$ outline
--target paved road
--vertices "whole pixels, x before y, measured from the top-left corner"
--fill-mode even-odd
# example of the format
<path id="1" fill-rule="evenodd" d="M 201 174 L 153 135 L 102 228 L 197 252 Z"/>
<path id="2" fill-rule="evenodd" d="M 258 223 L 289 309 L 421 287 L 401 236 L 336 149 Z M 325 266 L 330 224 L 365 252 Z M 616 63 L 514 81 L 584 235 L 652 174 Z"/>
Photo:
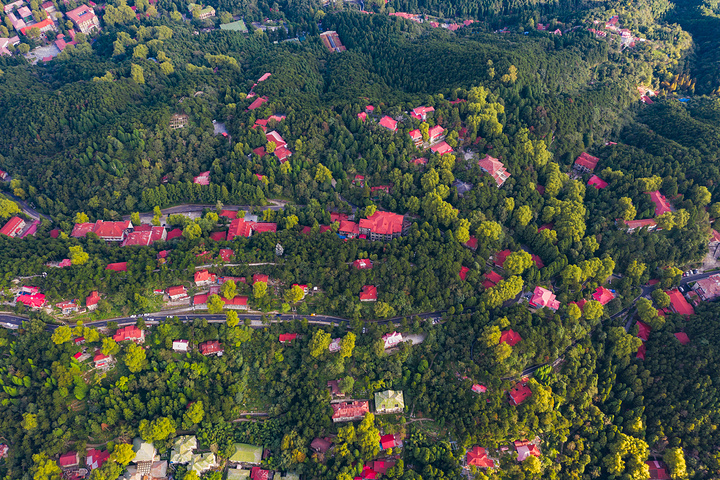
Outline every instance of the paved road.
<path id="1" fill-rule="evenodd" d="M 136 323 L 139 318 L 143 318 L 148 325 L 156 325 L 165 320 L 175 316 L 184 322 L 193 321 L 198 318 L 205 318 L 210 323 L 225 323 L 226 314 L 179 313 L 173 314 L 162 312 L 144 314 L 140 317 L 126 317 L 88 322 L 83 325 L 99 328 L 106 327 L 109 322 L 117 322 L 118 326 L 132 325 Z M 330 325 L 344 325 L 349 327 L 351 319 L 324 315 L 272 314 L 264 315 L 271 323 L 286 322 L 298 319 L 307 318 L 310 323 Z M 17 328 L 29 318 L 10 314 L 0 314 L 0 326 L 6 326 L 10 328 Z M 263 328 L 268 325 L 262 322 L 263 314 L 253 313 L 239 313 L 238 314 L 241 321 L 249 319 L 253 328 Z M 362 320 L 367 323 L 377 323 L 384 324 L 389 323 L 400 324 L 404 317 L 395 317 L 384 320 Z M 426 319 L 440 317 L 443 312 L 430 312 L 416 315 Z M 57 325 L 48 325 L 49 330 L 54 330 Z"/>
<path id="2" fill-rule="evenodd" d="M 40 220 L 45 219 L 49 221 L 52 221 L 50 217 L 46 215 L 41 214 L 29 205 L 26 201 L 22 200 L 14 195 L 7 192 L 3 192 L 3 194 L 17 203 L 21 208 L 25 214 L 31 217 L 36 220 Z M 8 177 L 7 181 L 9 181 L 10 177 Z"/>

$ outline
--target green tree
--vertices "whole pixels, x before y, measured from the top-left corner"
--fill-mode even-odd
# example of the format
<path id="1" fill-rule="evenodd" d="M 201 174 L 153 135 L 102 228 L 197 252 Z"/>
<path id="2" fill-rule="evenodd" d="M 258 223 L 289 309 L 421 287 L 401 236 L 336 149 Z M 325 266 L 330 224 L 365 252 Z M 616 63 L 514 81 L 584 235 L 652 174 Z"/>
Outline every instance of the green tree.
<path id="1" fill-rule="evenodd" d="M 498 241 L 502 232 L 502 228 L 500 224 L 496 222 L 492 221 L 482 221 L 476 232 L 479 237 L 484 239 L 487 241 Z"/>
<path id="2" fill-rule="evenodd" d="M 211 295 L 208 300 L 207 305 L 208 312 L 211 314 L 220 314 L 224 308 L 225 304 L 219 295 Z"/>
<path id="3" fill-rule="evenodd" d="M 139 212 L 132 212 L 131 215 L 131 223 L 136 226 L 141 224 L 141 221 Z"/>
<path id="4" fill-rule="evenodd" d="M 693 195 L 693 201 L 697 206 L 701 208 L 709 204 L 712 198 L 712 196 L 707 187 L 698 185 L 694 188 Z"/>
<path id="5" fill-rule="evenodd" d="M 524 226 L 528 225 L 532 218 L 532 211 L 529 206 L 523 205 L 516 209 L 514 214 L 516 219 L 520 225 Z"/>
<path id="6" fill-rule="evenodd" d="M 62 475 L 62 471 L 55 461 L 49 458 L 46 453 L 43 452 L 32 456 L 33 464 L 30 470 L 33 480 L 60 480 Z"/>
<path id="7" fill-rule="evenodd" d="M 620 210 L 620 216 L 623 220 L 628 221 L 633 220 L 637 214 L 636 209 L 632 203 L 632 200 L 628 197 L 621 197 L 618 202 Z"/>
<path id="8" fill-rule="evenodd" d="M 673 448 L 668 448 L 663 455 L 663 461 L 669 466 L 671 477 L 674 480 L 685 480 L 689 477 L 686 468 L 686 464 L 683 451 L 681 447 L 675 447 Z"/>
<path id="9" fill-rule="evenodd" d="M 580 319 L 582 312 L 578 305 L 574 303 L 568 305 L 567 310 L 568 315 L 571 319 L 576 321 Z"/>
<path id="10" fill-rule="evenodd" d="M 316 358 L 327 352 L 332 339 L 330 334 L 321 329 L 319 329 L 314 332 L 310 344 L 310 354 Z"/>
<path id="11" fill-rule="evenodd" d="M 389 304 L 385 302 L 378 301 L 375 303 L 374 312 L 376 317 L 383 319 L 387 318 L 395 314 L 394 308 Z"/>
<path id="12" fill-rule="evenodd" d="M 520 251 L 514 252 L 508 255 L 503 265 L 504 270 L 511 275 L 520 275 L 528 268 L 534 264 L 531 255 L 527 252 L 521 249 Z"/>
<path id="13" fill-rule="evenodd" d="M 671 302 L 670 296 L 661 289 L 657 289 L 652 292 L 652 297 L 656 304 L 661 308 L 665 308 L 669 306 Z"/>
<path id="14" fill-rule="evenodd" d="M 146 360 L 146 354 L 145 349 L 134 343 L 130 343 L 126 349 L 124 361 L 128 368 L 131 373 L 136 373 L 142 370 L 145 364 Z"/>
<path id="15" fill-rule="evenodd" d="M 23 417 L 22 425 L 25 431 L 32 431 L 38 427 L 37 415 L 30 413 L 24 413 Z"/>
<path id="16" fill-rule="evenodd" d="M 21 211 L 18 205 L 14 202 L 0 195 L 0 219 L 6 219 L 18 213 Z"/>
<path id="17" fill-rule="evenodd" d="M 134 81 L 138 84 L 143 84 L 145 83 L 144 74 L 144 70 L 140 65 L 132 64 L 131 65 L 131 76 L 133 80 Z"/>
<path id="18" fill-rule="evenodd" d="M 134 48 L 133 53 L 133 58 L 146 59 L 149 53 L 149 50 L 147 46 L 143 44 L 139 44 Z"/>
<path id="19" fill-rule="evenodd" d="M 169 61 L 165 61 L 160 64 L 161 70 L 165 75 L 169 75 L 174 72 L 174 68 L 173 64 Z"/>
<path id="20" fill-rule="evenodd" d="M 626 270 L 626 275 L 632 280 L 634 284 L 638 284 L 641 278 L 647 269 L 645 264 L 634 259 L 628 266 Z"/>
<path id="21" fill-rule="evenodd" d="M 69 326 L 65 325 L 60 325 L 62 326 L 57 327 L 53 333 L 51 338 L 54 343 L 58 345 L 68 342 L 72 337 L 72 332 Z"/>
<path id="22" fill-rule="evenodd" d="M 139 428 L 139 432 L 142 439 L 147 442 L 154 442 L 158 440 L 164 440 L 175 434 L 176 426 L 172 418 L 166 417 L 160 417 L 150 421 L 145 419 L 140 422 Z"/>
<path id="23" fill-rule="evenodd" d="M 190 223 L 185 226 L 182 234 L 185 239 L 191 240 L 199 238 L 202 233 L 201 226 L 196 223 Z"/>
<path id="24" fill-rule="evenodd" d="M 604 312 L 603 305 L 599 302 L 595 300 L 590 300 L 583 306 L 583 314 L 586 320 L 591 321 L 599 320 L 602 316 Z"/>
<path id="25" fill-rule="evenodd" d="M 105 355 L 114 355 L 119 352 L 120 348 L 113 338 L 105 337 L 102 342 L 101 352 Z"/>
<path id="26" fill-rule="evenodd" d="M 284 296 L 286 301 L 291 304 L 297 303 L 304 298 L 305 294 L 303 288 L 298 285 L 293 285 L 290 289 L 286 291 Z"/>

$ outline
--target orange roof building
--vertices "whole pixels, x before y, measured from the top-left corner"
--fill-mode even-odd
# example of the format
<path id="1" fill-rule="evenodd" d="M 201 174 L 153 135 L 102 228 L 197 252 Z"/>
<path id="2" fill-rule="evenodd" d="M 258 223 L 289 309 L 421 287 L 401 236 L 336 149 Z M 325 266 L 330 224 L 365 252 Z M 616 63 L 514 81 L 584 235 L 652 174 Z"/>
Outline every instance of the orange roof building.
<path id="1" fill-rule="evenodd" d="M 552 310 L 556 310 L 560 307 L 560 303 L 556 300 L 556 296 L 551 291 L 539 286 L 537 286 L 534 291 L 532 297 L 529 302 L 531 306 L 538 307 L 546 307 Z"/>
<path id="2" fill-rule="evenodd" d="M 372 302 L 377 301 L 377 290 L 376 286 L 372 285 L 364 285 L 359 295 L 360 302 Z"/>
<path id="3" fill-rule="evenodd" d="M 348 402 L 333 403 L 330 405 L 333 411 L 332 420 L 334 423 L 352 421 L 362 419 L 366 413 L 369 413 L 369 401 L 350 401 Z"/>
<path id="4" fill-rule="evenodd" d="M 655 217 L 659 216 L 665 213 L 673 211 L 672 206 L 668 203 L 667 198 L 658 191 L 648 192 L 651 200 L 655 205 Z"/>

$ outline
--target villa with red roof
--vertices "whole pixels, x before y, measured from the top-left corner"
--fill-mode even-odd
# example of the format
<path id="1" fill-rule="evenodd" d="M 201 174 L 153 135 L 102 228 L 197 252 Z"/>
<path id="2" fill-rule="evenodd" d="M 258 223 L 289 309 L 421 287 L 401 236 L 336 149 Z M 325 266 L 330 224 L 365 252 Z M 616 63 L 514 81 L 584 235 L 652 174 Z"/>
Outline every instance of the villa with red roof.
<path id="1" fill-rule="evenodd" d="M 255 232 L 259 233 L 272 232 L 277 232 L 277 224 L 269 222 L 261 222 L 247 221 L 243 218 L 235 218 L 230 224 L 227 236 L 227 240 L 229 241 L 239 236 L 248 238 Z"/>
<path id="2" fill-rule="evenodd" d="M 194 276 L 194 280 L 197 286 L 208 285 L 215 283 L 217 278 L 215 274 L 209 272 L 209 271 L 205 269 L 195 272 Z"/>
<path id="3" fill-rule="evenodd" d="M 291 157 L 293 153 L 289 149 L 284 146 L 277 148 L 274 150 L 274 154 L 281 164 L 285 162 Z"/>
<path id="4" fill-rule="evenodd" d="M 234 255 L 234 251 L 232 249 L 224 248 L 225 249 L 220 249 L 219 253 L 219 257 L 222 261 L 227 262 L 229 262 Z"/>
<path id="5" fill-rule="evenodd" d="M 501 332 L 500 342 L 499 340 L 499 344 L 505 343 L 512 347 L 514 346 L 522 340 L 522 338 L 519 333 L 516 332 L 511 329 Z"/>
<path id="6" fill-rule="evenodd" d="M 36 293 L 28 295 L 19 295 L 16 299 L 16 303 L 21 303 L 30 308 L 37 309 L 41 308 L 45 306 L 46 300 L 45 295 L 41 293 Z"/>
<path id="7" fill-rule="evenodd" d="M 98 468 L 102 466 L 108 459 L 111 454 L 107 451 L 103 451 L 92 448 L 87 451 L 85 463 L 89 470 L 93 470 Z"/>
<path id="8" fill-rule="evenodd" d="M 207 186 L 210 182 L 210 171 L 206 171 L 201 173 L 197 176 L 193 178 L 193 183 Z"/>
<path id="9" fill-rule="evenodd" d="M 88 34 L 95 30 L 100 30 L 100 25 L 99 20 L 90 6 L 82 5 L 66 13 L 67 16 L 83 34 Z"/>
<path id="10" fill-rule="evenodd" d="M 419 146 L 423 141 L 422 135 L 419 129 L 411 130 L 408 134 L 411 138 L 416 146 Z"/>
<path id="11" fill-rule="evenodd" d="M 122 242 L 133 229 L 133 224 L 129 221 L 107 221 L 99 220 L 94 223 L 79 223 L 74 226 L 71 236 L 77 238 L 85 237 L 90 232 L 94 233 L 104 241 Z"/>
<path id="12" fill-rule="evenodd" d="M 219 341 L 216 340 L 212 341 L 207 341 L 199 345 L 199 350 L 201 354 L 205 356 L 214 355 L 220 355 L 224 352 L 224 348 L 221 345 Z"/>
<path id="13" fill-rule="evenodd" d="M 556 296 L 551 291 L 539 286 L 537 286 L 534 291 L 533 295 L 529 302 L 531 306 L 541 308 L 539 307 L 544 307 L 548 308 L 552 310 L 556 310 L 560 307 L 560 303 L 556 300 Z"/>
<path id="14" fill-rule="evenodd" d="M 357 114 L 358 119 L 363 122 L 366 121 L 367 117 L 367 113 L 365 112 L 361 112 Z"/>
<path id="15" fill-rule="evenodd" d="M 432 144 L 444 138 L 444 134 L 445 130 L 442 126 L 436 125 L 428 129 L 428 138 L 429 136 L 428 142 Z"/>
<path id="16" fill-rule="evenodd" d="M 687 345 L 691 342 L 687 334 L 683 332 L 679 332 L 674 334 L 674 335 L 682 345 Z"/>
<path id="17" fill-rule="evenodd" d="M 366 259 L 358 259 L 353 262 L 353 264 L 355 268 L 360 270 L 365 269 L 372 269 L 373 265 L 373 261 Z"/>
<path id="18" fill-rule="evenodd" d="M 471 450 L 467 452 L 466 457 L 466 463 L 468 466 L 472 466 L 480 468 L 494 468 L 494 461 L 488 457 L 485 448 L 477 446 L 474 446 Z"/>
<path id="19" fill-rule="evenodd" d="M 588 186 L 592 186 L 596 188 L 597 189 L 603 189 L 607 187 L 608 185 L 609 184 L 596 175 L 593 175 L 589 180 L 587 183 Z"/>
<path id="20" fill-rule="evenodd" d="M 359 223 L 359 233 L 374 241 L 378 240 L 385 241 L 389 241 L 393 239 L 398 238 L 404 234 L 404 216 L 390 212 L 385 212 L 377 211 L 372 215 L 365 219 L 361 219 Z"/>
<path id="21" fill-rule="evenodd" d="M 372 302 L 377 301 L 377 290 L 376 286 L 372 285 L 364 285 L 359 295 L 359 300 L 362 302 Z"/>
<path id="22" fill-rule="evenodd" d="M 431 151 L 438 154 L 442 156 L 442 155 L 453 152 L 453 150 L 451 146 L 444 141 L 443 141 L 436 144 L 431 147 Z"/>
<path id="23" fill-rule="evenodd" d="M 49 17 L 39 22 L 28 25 L 19 29 L 22 34 L 27 36 L 30 30 L 36 28 L 41 32 L 39 33 L 44 33 L 51 30 L 55 31 L 56 27 L 52 19 Z"/>
<path id="24" fill-rule="evenodd" d="M 400 434 L 389 434 L 381 436 L 380 441 L 381 450 L 385 450 L 402 446 L 403 443 Z"/>
<path id="25" fill-rule="evenodd" d="M 655 217 L 659 216 L 665 213 L 673 211 L 665 196 L 658 191 L 648 192 L 651 200 L 655 205 Z"/>
<path id="26" fill-rule="evenodd" d="M 644 342 L 638 349 L 637 353 L 636 354 L 636 358 L 643 360 L 645 360 L 646 354 L 646 346 Z"/>
<path id="27" fill-rule="evenodd" d="M 477 162 L 481 169 L 491 175 L 495 181 L 498 187 L 501 187 L 510 176 L 510 175 L 505 168 L 504 164 L 497 159 L 489 155 L 487 155 L 482 159 Z"/>
<path id="28" fill-rule="evenodd" d="M 256 109 L 258 108 L 268 101 L 268 98 L 265 96 L 256 99 L 248 106 L 247 110 L 251 111 Z"/>
<path id="29" fill-rule="evenodd" d="M 638 338 L 639 338 L 644 341 L 647 341 L 652 330 L 652 328 L 647 324 L 641 321 L 637 321 L 638 329 Z"/>
<path id="30" fill-rule="evenodd" d="M 468 241 L 463 244 L 465 246 L 473 250 L 476 250 L 478 246 L 478 241 L 476 236 L 471 235 L 468 240 Z"/>
<path id="31" fill-rule="evenodd" d="M 508 393 L 511 404 L 516 406 L 521 404 L 533 395 L 531 389 L 527 386 L 528 382 L 526 379 L 523 379 L 514 386 Z"/>
<path id="32" fill-rule="evenodd" d="M 12 238 L 17 237 L 22 231 L 26 224 L 26 222 L 21 217 L 13 216 L 0 230 L 0 234 L 2 234 Z"/>
<path id="33" fill-rule="evenodd" d="M 501 275 L 491 270 L 490 272 L 485 275 L 485 279 L 482 283 L 483 287 L 487 289 L 494 287 L 497 283 L 503 279 Z"/>
<path id="34" fill-rule="evenodd" d="M 384 343 L 384 348 L 387 349 L 392 348 L 396 346 L 403 341 L 403 337 L 401 333 L 394 331 L 394 332 L 383 335 L 382 339 Z"/>
<path id="35" fill-rule="evenodd" d="M 360 233 L 359 226 L 357 223 L 347 220 L 341 220 L 340 225 L 338 231 L 339 235 L 343 236 L 347 238 L 357 238 Z"/>
<path id="36" fill-rule="evenodd" d="M 670 310 L 678 314 L 687 316 L 695 314 L 693 307 L 685 298 L 681 292 L 677 289 L 673 289 L 666 292 L 670 297 Z"/>
<path id="37" fill-rule="evenodd" d="M 333 411 L 332 420 L 334 423 L 358 420 L 362 419 L 366 413 L 369 413 L 369 402 L 365 400 L 360 401 L 353 401 L 334 403 L 330 405 Z"/>
<path id="38" fill-rule="evenodd" d="M 469 268 L 465 266 L 461 266 L 461 268 L 459 274 L 461 280 L 465 281 L 466 279 L 467 273 L 468 273 L 470 269 Z"/>
<path id="39" fill-rule="evenodd" d="M 575 169 L 581 172 L 592 172 L 596 167 L 599 161 L 599 158 L 590 155 L 584 152 L 579 156 L 578 156 L 574 164 L 574 169 Z"/>
<path id="40" fill-rule="evenodd" d="M 287 143 L 277 131 L 272 131 L 266 134 L 266 140 L 269 144 L 269 142 L 274 142 L 276 146 L 276 148 L 283 147 L 287 145 Z"/>
<path id="41" fill-rule="evenodd" d="M 133 325 L 123 327 L 118 329 L 113 337 L 113 340 L 118 343 L 124 341 L 129 340 L 139 344 L 140 343 L 144 343 L 145 338 L 145 334 L 143 330 Z"/>
<path id="42" fill-rule="evenodd" d="M 79 466 L 79 455 L 76 451 L 72 451 L 64 454 L 59 457 L 58 462 L 59 466 L 63 469 L 71 468 L 74 467 Z"/>
<path id="43" fill-rule="evenodd" d="M 637 220 L 624 221 L 627 228 L 627 233 L 633 233 L 635 230 L 645 228 L 649 231 L 653 231 L 658 229 L 657 222 L 653 219 L 643 219 Z"/>
<path id="44" fill-rule="evenodd" d="M 56 304 L 55 306 L 61 310 L 62 315 L 68 315 L 72 312 L 78 312 L 78 306 L 75 300 L 65 301 Z"/>
<path id="45" fill-rule="evenodd" d="M 599 286 L 593 294 L 593 298 L 597 301 L 604 305 L 605 305 L 615 298 L 615 294 L 611 291 L 603 286 Z"/>
<path id="46" fill-rule="evenodd" d="M 526 440 L 521 441 L 515 441 L 514 443 L 517 453 L 517 461 L 522 462 L 530 456 L 534 456 L 539 458 L 541 455 L 537 445 L 533 444 Z"/>
<path id="47" fill-rule="evenodd" d="M 290 343 L 295 340 L 297 339 L 298 335 L 297 333 L 287 333 L 283 334 L 279 334 L 279 342 L 282 343 Z"/>
<path id="48" fill-rule="evenodd" d="M 379 125 L 388 129 L 394 132 L 397 130 L 397 121 L 388 116 L 385 116 L 380 120 Z"/>
<path id="49" fill-rule="evenodd" d="M 187 297 L 187 291 L 185 287 L 181 285 L 179 286 L 175 286 L 167 288 L 166 292 L 171 301 L 178 300 Z"/>
<path id="50" fill-rule="evenodd" d="M 110 270 L 119 272 L 123 272 L 127 271 L 127 262 L 118 262 L 116 263 L 111 263 L 106 266 L 106 270 Z"/>
<path id="51" fill-rule="evenodd" d="M 504 263 L 508 256 L 512 253 L 508 248 L 504 250 L 496 252 L 493 257 L 495 266 L 497 267 L 501 267 L 505 264 Z"/>
<path id="52" fill-rule="evenodd" d="M 100 299 L 100 297 L 97 291 L 93 291 L 87 298 L 86 296 L 86 308 L 90 311 L 92 311 L 96 309 Z"/>
<path id="53" fill-rule="evenodd" d="M 424 121 L 427 119 L 427 114 L 435 111 L 434 107 L 429 107 L 421 106 L 423 107 L 418 107 L 412 110 L 411 117 L 419 120 Z"/>
<path id="54" fill-rule="evenodd" d="M 131 232 L 127 234 L 127 236 L 123 241 L 121 245 L 124 247 L 127 246 L 149 246 L 158 241 L 165 241 L 167 237 L 167 232 L 164 227 L 160 226 L 140 225 Z"/>

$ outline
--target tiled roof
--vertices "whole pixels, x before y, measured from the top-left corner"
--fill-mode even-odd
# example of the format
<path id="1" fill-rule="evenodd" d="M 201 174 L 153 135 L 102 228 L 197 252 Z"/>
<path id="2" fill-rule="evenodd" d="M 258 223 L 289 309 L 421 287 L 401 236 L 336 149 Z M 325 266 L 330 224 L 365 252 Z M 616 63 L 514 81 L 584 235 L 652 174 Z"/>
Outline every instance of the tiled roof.
<path id="1" fill-rule="evenodd" d="M 596 167 L 599 160 L 598 158 L 590 155 L 584 152 L 579 156 L 578 156 L 575 162 L 575 165 L 579 165 L 592 171 Z"/>
<path id="2" fill-rule="evenodd" d="M 487 457 L 487 453 L 484 447 L 474 446 L 473 449 L 467 452 L 466 459 L 467 465 L 472 466 L 483 468 L 490 468 L 494 467 L 494 461 Z"/>
<path id="3" fill-rule="evenodd" d="M 331 407 L 333 410 L 332 420 L 338 420 L 348 418 L 359 418 L 365 415 L 364 414 L 369 412 L 369 405 L 368 401 L 354 401 L 350 402 L 332 403 Z"/>
<path id="4" fill-rule="evenodd" d="M 651 200 L 655 205 L 655 215 L 656 217 L 668 212 L 672 212 L 672 208 L 668 202 L 665 196 L 658 191 L 648 192 Z"/>
<path id="5" fill-rule="evenodd" d="M 593 294 L 593 298 L 599 302 L 603 305 L 605 305 L 615 298 L 615 294 L 603 286 L 599 286 Z"/>
<path id="6" fill-rule="evenodd" d="M 359 228 L 368 228 L 372 233 L 386 235 L 391 235 L 401 233 L 405 216 L 389 212 L 376 211 L 373 215 L 365 219 L 361 219 L 359 223 Z"/>
<path id="7" fill-rule="evenodd" d="M 522 337 L 516 332 L 511 329 L 503 331 L 500 338 L 500 343 L 505 343 L 512 347 L 522 340 Z"/>
<path id="8" fill-rule="evenodd" d="M 360 291 L 359 297 L 360 301 L 372 301 L 377 300 L 377 290 L 376 286 L 372 285 L 363 285 L 361 293 Z"/>
<path id="9" fill-rule="evenodd" d="M 686 345 L 690 343 L 690 340 L 687 334 L 683 332 L 679 332 L 674 334 L 674 335 L 678 340 L 681 344 Z"/>
<path id="10" fill-rule="evenodd" d="M 510 391 L 509 394 L 512 404 L 519 405 L 532 396 L 532 391 L 527 385 L 527 380 L 522 380 L 515 385 Z"/>
<path id="11" fill-rule="evenodd" d="M 444 141 L 443 141 L 439 143 L 438 143 L 431 147 L 431 151 L 434 153 L 437 153 L 441 155 L 452 152 L 453 150 L 451 146 Z"/>
<path id="12" fill-rule="evenodd" d="M 113 263 L 109 264 L 106 266 L 106 270 L 111 270 L 121 272 L 127 271 L 127 262 L 119 262 L 117 263 Z"/>
<path id="13" fill-rule="evenodd" d="M 384 127 L 387 128 L 392 131 L 396 131 L 397 127 L 397 121 L 388 116 L 384 116 L 380 121 L 379 124 Z"/>
<path id="14" fill-rule="evenodd" d="M 593 186 L 597 189 L 603 189 L 607 187 L 608 185 L 609 184 L 596 175 L 593 175 L 589 180 L 587 184 L 589 186 Z"/>
<path id="15" fill-rule="evenodd" d="M 681 292 L 677 288 L 672 290 L 665 292 L 670 296 L 671 304 L 670 308 L 676 313 L 683 315 L 691 315 L 695 314 L 693 306 L 687 301 Z"/>
<path id="16" fill-rule="evenodd" d="M 647 341 L 649 338 L 649 334 L 651 333 L 652 329 L 649 325 L 641 321 L 637 321 L 638 327 L 638 338 L 642 339 L 643 341 Z"/>

